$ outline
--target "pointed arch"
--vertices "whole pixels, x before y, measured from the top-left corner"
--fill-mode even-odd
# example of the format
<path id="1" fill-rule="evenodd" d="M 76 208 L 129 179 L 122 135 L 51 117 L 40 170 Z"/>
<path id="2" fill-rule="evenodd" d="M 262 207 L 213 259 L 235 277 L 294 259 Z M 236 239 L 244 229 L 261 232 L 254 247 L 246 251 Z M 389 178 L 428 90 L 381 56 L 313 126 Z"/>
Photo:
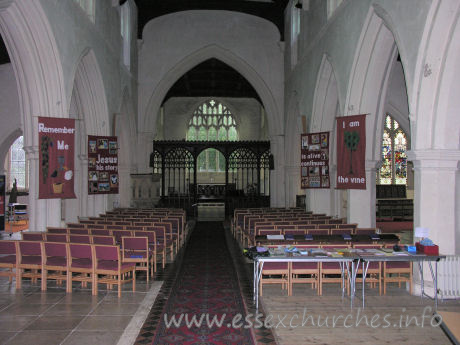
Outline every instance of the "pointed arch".
<path id="1" fill-rule="evenodd" d="M 380 159 L 381 137 L 385 112 L 385 102 L 393 63 L 398 54 L 397 35 L 393 29 L 395 27 L 389 15 L 379 5 L 374 5 L 370 8 L 359 39 L 350 75 L 344 110 L 344 115 L 367 114 L 366 121 L 366 133 L 375 135 L 366 135 L 366 174 L 367 186 L 366 191 L 348 190 L 348 221 L 357 222 L 363 226 L 375 226 L 376 170 Z M 405 61 L 405 50 L 400 51 L 401 60 Z"/>
<path id="2" fill-rule="evenodd" d="M 233 68 L 249 81 L 259 95 L 264 105 L 269 123 L 269 130 L 271 135 L 282 133 L 284 128 L 283 124 L 282 117 L 278 116 L 279 110 L 277 106 L 273 95 L 270 89 L 264 80 L 254 69 L 241 58 L 229 51 L 215 44 L 204 47 L 187 56 L 166 73 L 157 86 L 152 92 L 147 105 L 143 120 L 140 121 L 141 128 L 145 131 L 145 129 L 154 129 L 156 115 L 167 92 L 178 79 L 189 70 L 200 63 L 211 58 L 215 58 L 220 60 Z"/>
<path id="3" fill-rule="evenodd" d="M 109 135 L 110 131 L 110 126 L 107 101 L 101 71 L 95 55 L 92 48 L 84 51 L 76 70 L 74 82 L 75 90 L 79 96 L 81 115 L 86 128 L 86 134 L 91 135 Z"/>

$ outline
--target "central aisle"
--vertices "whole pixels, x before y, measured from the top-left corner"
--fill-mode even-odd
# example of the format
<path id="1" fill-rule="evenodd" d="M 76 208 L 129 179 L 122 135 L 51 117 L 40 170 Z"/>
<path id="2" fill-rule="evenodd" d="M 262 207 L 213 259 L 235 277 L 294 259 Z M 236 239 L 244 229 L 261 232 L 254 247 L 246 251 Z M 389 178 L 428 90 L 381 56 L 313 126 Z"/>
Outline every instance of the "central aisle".
<path id="1" fill-rule="evenodd" d="M 190 238 L 182 258 L 182 263 L 179 265 L 176 278 L 172 284 L 169 295 L 165 297 L 164 307 L 158 321 L 152 344 L 254 344 L 252 333 L 250 329 L 241 327 L 232 327 L 232 322 L 237 326 L 242 324 L 247 313 L 245 307 L 238 280 L 238 276 L 233 263 L 231 255 L 226 243 L 223 224 L 219 222 L 202 222 L 197 224 Z M 241 319 L 237 319 L 237 315 L 241 315 Z"/>

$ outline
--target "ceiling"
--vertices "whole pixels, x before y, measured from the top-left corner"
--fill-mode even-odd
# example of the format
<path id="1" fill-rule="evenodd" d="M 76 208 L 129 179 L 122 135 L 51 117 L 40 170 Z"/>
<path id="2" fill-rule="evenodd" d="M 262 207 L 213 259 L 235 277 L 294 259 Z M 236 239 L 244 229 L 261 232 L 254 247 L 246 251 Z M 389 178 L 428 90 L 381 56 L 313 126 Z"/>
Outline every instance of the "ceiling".
<path id="1" fill-rule="evenodd" d="M 157 17 L 171 13 L 189 10 L 223 10 L 241 12 L 257 16 L 268 20 L 274 23 L 280 32 L 281 40 L 284 40 L 284 12 L 289 0 L 134 0 L 138 9 L 138 38 L 142 38 L 142 31 L 146 23 Z M 126 0 L 120 0 L 120 4 L 126 2 Z"/>
<path id="2" fill-rule="evenodd" d="M 175 84 L 170 89 L 165 97 L 164 102 L 173 97 L 237 97 L 254 98 L 261 102 L 259 96 L 253 87 L 244 77 L 231 67 L 217 59 L 211 58 L 194 67 L 177 80 Z"/>
<path id="3" fill-rule="evenodd" d="M 141 38 L 142 31 L 147 22 L 157 17 L 167 14 L 181 11 L 201 9 L 224 10 L 241 12 L 264 18 L 274 23 L 277 27 L 283 41 L 284 33 L 284 11 L 289 0 L 134 0 L 138 9 L 138 37 Z M 235 97 L 254 98 L 260 101 L 258 94 L 248 81 L 234 69 L 217 59 L 210 59 L 198 65 L 183 75 L 170 89 L 163 102 L 172 97 Z M 0 34 L 0 65 L 11 62 Z M 119 0 L 121 4 L 127 0 Z"/>

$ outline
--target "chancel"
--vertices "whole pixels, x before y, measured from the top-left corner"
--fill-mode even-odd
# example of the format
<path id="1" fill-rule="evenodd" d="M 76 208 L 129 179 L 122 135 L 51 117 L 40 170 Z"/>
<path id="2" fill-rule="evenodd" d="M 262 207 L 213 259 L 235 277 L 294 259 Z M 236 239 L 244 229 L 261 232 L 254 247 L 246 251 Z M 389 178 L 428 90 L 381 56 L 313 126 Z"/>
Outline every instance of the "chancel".
<path id="1" fill-rule="evenodd" d="M 460 280 L 460 181 L 459 177 L 460 93 L 460 2 L 456 0 L 164 0 L 0 0 L 0 254 L 0 342 L 7 344 L 174 344 L 195 343 L 232 344 L 354 343 L 437 344 L 458 343 Z M 326 327 L 322 319 L 335 320 L 334 326 Z M 186 326 L 200 319 L 203 325 Z"/>

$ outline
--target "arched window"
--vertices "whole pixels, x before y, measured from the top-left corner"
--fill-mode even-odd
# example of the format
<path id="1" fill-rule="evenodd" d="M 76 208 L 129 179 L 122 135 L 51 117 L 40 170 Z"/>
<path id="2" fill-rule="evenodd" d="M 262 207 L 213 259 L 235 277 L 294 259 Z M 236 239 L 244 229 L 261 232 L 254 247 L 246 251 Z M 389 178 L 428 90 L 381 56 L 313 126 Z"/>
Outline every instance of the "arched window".
<path id="1" fill-rule="evenodd" d="M 186 136 L 187 140 L 216 141 L 233 141 L 238 140 L 237 126 L 234 117 L 228 108 L 224 105 L 212 99 L 201 104 L 195 111 L 189 122 Z M 197 163 L 197 172 L 221 172 L 225 171 L 225 159 L 222 153 L 214 149 L 207 149 L 198 156 Z"/>
<path id="2" fill-rule="evenodd" d="M 400 126 L 398 122 L 389 115 L 386 115 L 382 144 L 382 165 L 378 173 L 378 178 L 377 180 L 379 184 L 406 184 L 407 178 L 407 159 L 406 155 L 407 145 L 407 138 L 405 133 Z"/>
<path id="3" fill-rule="evenodd" d="M 28 189 L 28 176 L 27 172 L 26 165 L 25 153 L 23 149 L 24 144 L 23 141 L 23 136 L 19 136 L 11 146 L 6 158 L 5 166 L 7 178 L 7 189 L 11 190 L 13 183 L 16 178 L 17 182 L 17 189 L 24 190 Z"/>

